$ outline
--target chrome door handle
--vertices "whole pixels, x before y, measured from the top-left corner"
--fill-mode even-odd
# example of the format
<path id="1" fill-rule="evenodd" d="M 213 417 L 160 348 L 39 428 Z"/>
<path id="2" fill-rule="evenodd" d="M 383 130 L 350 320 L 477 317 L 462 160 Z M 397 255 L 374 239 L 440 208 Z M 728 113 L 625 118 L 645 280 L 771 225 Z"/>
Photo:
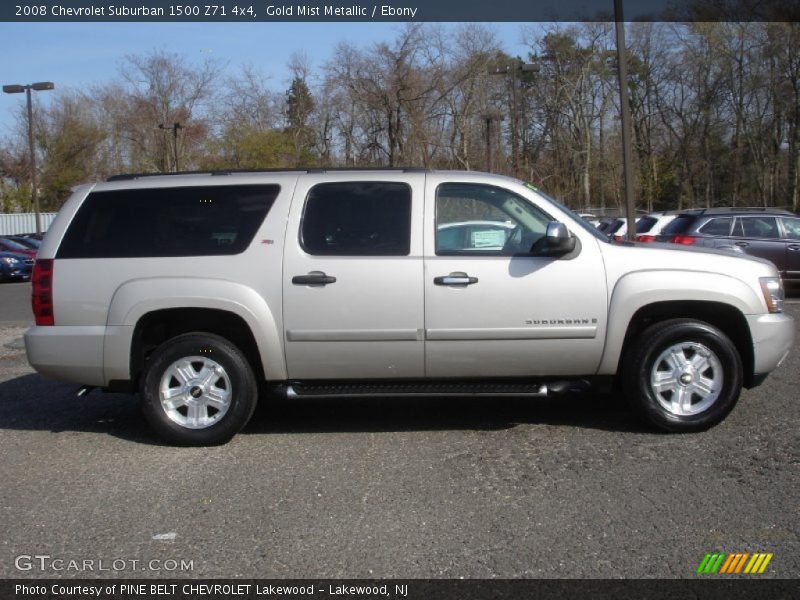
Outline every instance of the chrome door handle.
<path id="1" fill-rule="evenodd" d="M 787 246 L 789 250 L 796 251 L 800 250 L 800 244 L 791 244 Z"/>
<path id="2" fill-rule="evenodd" d="M 739 241 L 741 242 L 736 242 L 735 245 L 741 247 L 748 247 L 750 244 L 747 242 Z"/>
<path id="3" fill-rule="evenodd" d="M 463 272 L 453 272 L 446 276 L 439 276 L 434 278 L 434 284 L 441 285 L 464 286 L 474 284 L 478 282 L 478 278 L 469 276 Z"/>
<path id="4" fill-rule="evenodd" d="M 331 284 L 336 282 L 336 277 L 326 275 L 324 272 L 318 271 L 313 271 L 305 275 L 300 275 L 292 277 L 292 283 L 299 285 L 324 285 Z"/>

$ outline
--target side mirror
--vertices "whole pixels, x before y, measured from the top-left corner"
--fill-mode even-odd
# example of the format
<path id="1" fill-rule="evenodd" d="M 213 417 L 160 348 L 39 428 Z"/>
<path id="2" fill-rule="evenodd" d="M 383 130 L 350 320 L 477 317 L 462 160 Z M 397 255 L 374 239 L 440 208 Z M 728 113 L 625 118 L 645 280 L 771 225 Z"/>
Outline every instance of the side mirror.
<path id="1" fill-rule="evenodd" d="M 548 223 L 545 236 L 536 242 L 531 249 L 532 254 L 543 256 L 560 256 L 574 251 L 576 247 L 576 238 L 570 235 L 565 224 L 557 221 L 552 221 Z"/>

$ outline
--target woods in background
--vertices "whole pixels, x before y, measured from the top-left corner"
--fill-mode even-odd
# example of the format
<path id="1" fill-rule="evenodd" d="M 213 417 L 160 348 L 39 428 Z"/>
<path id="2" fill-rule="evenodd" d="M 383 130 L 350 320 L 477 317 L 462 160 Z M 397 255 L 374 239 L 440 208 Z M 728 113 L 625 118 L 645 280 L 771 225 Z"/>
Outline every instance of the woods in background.
<path id="1" fill-rule="evenodd" d="M 253 56 L 258 65 L 238 69 L 210 60 L 198 63 L 180 55 L 160 51 L 124 58 L 116 79 L 82 91 L 58 88 L 46 104 L 37 101 L 35 120 L 42 210 L 57 210 L 76 184 L 103 179 L 114 173 L 314 166 L 380 167 L 413 166 L 448 169 L 487 170 L 487 133 L 492 136 L 494 170 L 533 182 L 575 208 L 621 206 L 623 201 L 619 106 L 613 23 L 526 28 L 528 56 L 510 57 L 488 27 L 473 24 L 454 27 L 414 24 L 405 26 L 393 40 L 363 48 L 348 42 L 339 43 L 326 64 L 312 66 L 299 54 L 290 62 L 291 81 L 280 90 L 270 78 L 270 57 Z M 633 23 L 628 26 L 629 95 L 632 109 L 637 205 L 646 211 L 711 206 L 779 206 L 798 211 L 800 171 L 800 23 Z M 26 115 L 21 105 L 16 134 L 0 142 L 0 212 L 30 211 L 30 183 Z"/>

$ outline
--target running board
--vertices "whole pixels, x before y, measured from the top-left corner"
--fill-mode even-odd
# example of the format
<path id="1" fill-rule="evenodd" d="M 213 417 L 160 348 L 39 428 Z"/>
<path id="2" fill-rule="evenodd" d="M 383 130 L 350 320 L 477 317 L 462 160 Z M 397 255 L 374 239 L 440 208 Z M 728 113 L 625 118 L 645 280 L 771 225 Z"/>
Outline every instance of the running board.
<path id="1" fill-rule="evenodd" d="M 545 397 L 589 389 L 590 385 L 587 380 L 574 380 L 570 381 L 555 381 L 546 383 L 460 382 L 399 382 L 341 383 L 292 383 L 285 386 L 286 398 L 330 398 L 353 397 L 398 397 L 421 396 L 454 397 L 476 396 L 483 397 Z"/>

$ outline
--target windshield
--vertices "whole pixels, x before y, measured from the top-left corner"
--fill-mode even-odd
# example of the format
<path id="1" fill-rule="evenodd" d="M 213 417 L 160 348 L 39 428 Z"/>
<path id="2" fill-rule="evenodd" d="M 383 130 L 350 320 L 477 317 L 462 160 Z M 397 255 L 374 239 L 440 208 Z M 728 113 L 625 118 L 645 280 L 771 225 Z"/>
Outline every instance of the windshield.
<path id="1" fill-rule="evenodd" d="M 598 239 L 609 243 L 609 238 L 590 223 L 581 217 L 558 200 L 543 191 L 532 183 L 525 183 L 526 187 L 534 191 L 568 214 L 585 230 Z"/>

